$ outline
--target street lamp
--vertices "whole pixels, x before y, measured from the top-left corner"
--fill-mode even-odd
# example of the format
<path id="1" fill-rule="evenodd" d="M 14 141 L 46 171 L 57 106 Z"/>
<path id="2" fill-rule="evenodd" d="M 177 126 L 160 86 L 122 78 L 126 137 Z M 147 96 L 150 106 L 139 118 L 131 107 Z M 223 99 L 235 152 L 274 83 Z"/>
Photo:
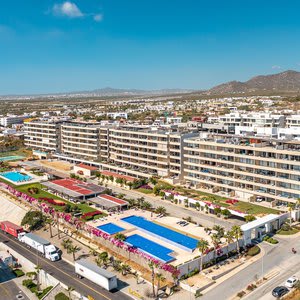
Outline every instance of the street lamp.
<path id="1" fill-rule="evenodd" d="M 263 262 L 264 256 L 262 256 L 262 262 L 261 266 L 262 276 L 262 281 L 264 277 L 264 260 Z"/>

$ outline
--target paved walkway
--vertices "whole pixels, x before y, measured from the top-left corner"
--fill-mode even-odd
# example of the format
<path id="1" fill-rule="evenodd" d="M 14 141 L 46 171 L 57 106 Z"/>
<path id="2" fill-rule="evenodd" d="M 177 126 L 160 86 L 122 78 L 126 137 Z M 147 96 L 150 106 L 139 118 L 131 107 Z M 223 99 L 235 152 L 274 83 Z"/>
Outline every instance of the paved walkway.
<path id="1" fill-rule="evenodd" d="M 113 185 L 109 185 L 109 187 L 114 193 L 119 194 L 125 194 L 125 197 L 130 198 L 136 199 L 142 197 L 144 197 L 146 201 L 150 202 L 153 206 L 155 208 L 159 206 L 164 206 L 169 214 L 172 216 L 175 216 L 179 218 L 185 218 L 190 217 L 196 222 L 200 224 L 205 227 L 212 227 L 215 225 L 219 225 L 224 227 L 229 230 L 233 225 L 241 225 L 245 223 L 245 222 L 238 219 L 231 218 L 227 220 L 222 219 L 224 218 L 219 218 L 214 215 L 210 214 L 206 214 L 205 212 L 199 211 L 193 208 L 187 207 L 189 208 L 176 204 L 172 203 L 167 200 L 161 200 L 161 197 L 150 195 L 144 194 L 134 190 L 129 190 Z M 97 181 L 93 181 L 93 183 L 97 183 Z"/>
<path id="2" fill-rule="evenodd" d="M 90 254 L 90 247 L 87 246 L 88 242 L 81 238 L 80 241 L 76 240 L 69 235 L 65 233 L 61 233 L 59 239 L 58 237 L 56 228 L 53 228 L 53 233 L 55 235 L 51 238 L 51 242 L 63 251 L 62 255 L 63 259 L 71 264 L 74 264 L 73 255 L 68 253 L 61 245 L 63 239 L 68 238 L 72 240 L 74 245 L 80 246 L 80 251 L 76 253 L 76 259 L 86 258 L 95 264 L 95 257 Z M 152 290 L 152 285 L 144 280 L 140 279 L 138 284 L 136 278 L 132 275 L 128 275 L 124 276 L 120 273 L 116 272 L 110 268 L 109 270 L 116 274 L 119 280 L 120 290 L 127 295 L 132 297 L 132 293 L 136 293 L 144 297 L 144 299 L 152 299 L 145 296 L 147 291 Z M 183 290 L 168 298 L 173 299 L 189 300 L 190 298 L 189 292 Z M 39 236 L 41 236 L 46 239 L 50 240 L 50 234 L 49 229 L 45 230 L 44 229 L 37 232 Z M 105 250 L 98 249 L 99 253 Z"/>
<path id="3" fill-rule="evenodd" d="M 257 279 L 275 270 L 279 270 L 279 272 L 283 277 L 282 279 L 277 276 L 263 285 L 247 297 L 252 300 L 262 299 L 267 294 L 277 285 L 276 282 L 277 278 L 280 278 L 280 282 L 288 278 L 300 269 L 300 239 L 295 236 L 294 238 L 286 239 L 280 238 L 277 234 L 276 239 L 279 239 L 279 244 L 275 245 L 268 244 L 267 242 L 263 242 L 259 245 L 263 248 L 265 255 L 261 256 L 258 260 L 235 274 L 232 274 L 218 286 L 208 291 L 201 299 L 206 300 L 213 300 L 218 299 L 221 294 L 224 299 L 231 299 L 240 291 L 246 288 L 248 284 L 252 283 Z M 297 254 L 293 255 L 290 250 L 293 247 L 299 250 Z"/>

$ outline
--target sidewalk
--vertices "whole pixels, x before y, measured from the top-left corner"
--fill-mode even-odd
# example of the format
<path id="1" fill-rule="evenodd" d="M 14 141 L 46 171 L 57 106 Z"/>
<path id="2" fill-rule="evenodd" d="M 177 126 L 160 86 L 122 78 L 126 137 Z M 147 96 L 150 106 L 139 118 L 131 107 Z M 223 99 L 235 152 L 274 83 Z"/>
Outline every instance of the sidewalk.
<path id="1" fill-rule="evenodd" d="M 62 232 L 59 240 L 57 233 L 57 228 L 52 227 L 52 231 L 54 236 L 51 239 L 48 226 L 47 229 L 38 230 L 37 234 L 42 237 L 49 240 L 63 252 L 62 259 L 71 264 L 74 265 L 73 255 L 69 253 L 63 248 L 61 244 L 64 239 L 68 238 L 72 240 L 74 245 L 80 247 L 80 251 L 78 251 L 75 255 L 76 260 L 81 258 L 85 258 L 96 264 L 95 261 L 96 257 L 95 257 L 90 253 L 91 247 L 87 246 L 88 242 L 84 239 L 80 238 L 80 240 L 75 239 L 66 233 Z M 119 280 L 119 288 L 122 292 L 135 299 L 139 299 L 139 297 L 143 297 L 143 299 L 152 299 L 145 296 L 148 291 L 152 291 L 152 287 L 151 283 L 143 279 L 143 274 L 140 274 L 139 284 L 135 278 L 131 273 L 125 276 L 120 273 L 115 271 L 111 266 L 107 270 L 117 275 L 117 277 Z M 183 290 L 176 293 L 168 299 L 178 299 L 185 300 L 194 299 L 193 294 L 190 299 L 189 292 Z M 94 245 L 93 249 L 100 253 L 104 251 L 104 249 L 100 249 L 95 247 Z M 127 263 L 127 261 L 123 259 L 122 263 Z"/>

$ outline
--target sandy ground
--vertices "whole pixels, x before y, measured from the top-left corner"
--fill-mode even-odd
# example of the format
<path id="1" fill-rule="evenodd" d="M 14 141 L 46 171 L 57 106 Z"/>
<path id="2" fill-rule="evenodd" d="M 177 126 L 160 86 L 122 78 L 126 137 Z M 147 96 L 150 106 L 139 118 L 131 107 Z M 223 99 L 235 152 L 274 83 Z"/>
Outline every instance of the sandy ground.
<path id="1" fill-rule="evenodd" d="M 20 225 L 22 220 L 25 215 L 27 211 L 7 199 L 10 197 L 0 191 L 0 198 L 1 204 L 0 217 L 0 221 L 3 221 L 8 220 L 16 224 Z"/>
<path id="2" fill-rule="evenodd" d="M 39 163 L 44 166 L 47 167 L 52 168 L 57 170 L 66 171 L 70 171 L 73 165 L 67 162 L 61 161 L 56 161 L 40 160 Z"/>

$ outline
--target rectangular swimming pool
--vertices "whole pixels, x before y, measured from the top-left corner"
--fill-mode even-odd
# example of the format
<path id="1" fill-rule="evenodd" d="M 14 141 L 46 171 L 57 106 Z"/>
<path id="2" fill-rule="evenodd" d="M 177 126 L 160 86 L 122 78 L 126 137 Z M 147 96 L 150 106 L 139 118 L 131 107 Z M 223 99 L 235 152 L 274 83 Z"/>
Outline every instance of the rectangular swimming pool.
<path id="1" fill-rule="evenodd" d="M 174 251 L 170 249 L 160 245 L 137 234 L 132 235 L 126 238 L 125 242 L 130 245 L 137 248 L 153 257 L 158 259 L 166 263 L 170 262 L 171 261 L 175 259 L 173 257 L 169 255 L 169 254 Z"/>
<path id="2" fill-rule="evenodd" d="M 29 181 L 33 178 L 27 175 L 22 174 L 18 172 L 6 172 L 4 173 L 0 173 L 0 177 L 1 176 L 4 178 L 14 182 L 24 182 Z"/>
<path id="3" fill-rule="evenodd" d="M 122 219 L 122 221 L 129 223 L 142 230 L 149 234 L 168 242 L 186 251 L 192 252 L 197 246 L 198 240 L 195 239 L 183 234 L 154 223 L 143 218 L 139 216 L 130 216 Z"/>
<path id="4" fill-rule="evenodd" d="M 5 161 L 10 161 L 22 159 L 25 157 L 23 156 L 8 156 L 4 157 L 0 157 L 0 162 Z"/>
<path id="5" fill-rule="evenodd" d="M 113 223 L 109 223 L 102 225 L 96 227 L 100 230 L 104 231 L 106 233 L 110 234 L 110 235 L 120 232 L 124 230 L 125 229 Z"/>

